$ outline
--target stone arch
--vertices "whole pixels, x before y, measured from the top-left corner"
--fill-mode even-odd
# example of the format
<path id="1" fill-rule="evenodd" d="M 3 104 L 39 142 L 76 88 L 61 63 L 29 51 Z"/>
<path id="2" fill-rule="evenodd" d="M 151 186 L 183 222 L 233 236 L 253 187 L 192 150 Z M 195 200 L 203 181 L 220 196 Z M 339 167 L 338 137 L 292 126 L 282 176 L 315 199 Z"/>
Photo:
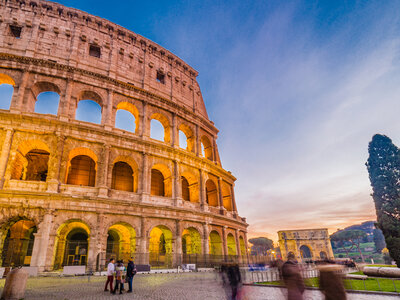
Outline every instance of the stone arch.
<path id="1" fill-rule="evenodd" d="M 311 247 L 310 247 L 307 245 L 303 245 L 299 247 L 301 258 L 304 260 L 312 259 L 313 255 L 312 256 L 312 251 Z"/>
<path id="2" fill-rule="evenodd" d="M 162 164 L 154 164 L 151 169 L 151 195 L 168 197 L 172 197 L 172 175 L 170 170 L 166 165 Z"/>
<path id="3" fill-rule="evenodd" d="M 213 149 L 212 144 L 209 138 L 205 135 L 204 134 L 201 138 L 201 155 L 206 158 L 210 160 L 213 160 Z"/>
<path id="4" fill-rule="evenodd" d="M 130 257 L 134 257 L 136 250 L 136 232 L 134 228 L 129 224 L 125 222 L 117 222 L 109 227 L 107 231 L 106 259 L 107 262 L 110 258 L 114 258 L 117 260 L 124 260 L 126 263 Z"/>
<path id="5" fill-rule="evenodd" d="M 40 81 L 33 84 L 31 88 L 31 93 L 27 100 L 27 110 L 31 112 L 44 113 L 48 113 L 52 114 L 57 115 L 58 111 L 58 108 L 60 100 L 61 91 L 60 87 L 56 84 L 52 82 L 44 81 Z M 57 97 L 52 97 L 52 100 L 56 102 L 52 108 L 50 112 L 43 112 L 42 108 L 38 108 L 38 105 L 40 105 L 41 99 L 38 97 L 43 93 L 47 92 L 54 93 L 58 95 L 58 100 Z"/>
<path id="6" fill-rule="evenodd" d="M 209 178 L 206 182 L 205 186 L 206 192 L 206 201 L 210 207 L 211 206 L 217 207 L 219 206 L 218 195 L 217 185 L 215 184 L 214 180 L 210 179 Z"/>
<path id="7" fill-rule="evenodd" d="M 139 112 L 137 108 L 134 104 L 124 101 L 120 101 L 117 105 L 114 117 L 114 127 L 120 128 L 116 126 L 117 121 L 118 123 L 118 118 L 117 114 L 119 110 L 123 110 L 127 111 L 132 114 L 135 119 L 134 123 L 135 125 L 135 129 L 133 130 L 124 129 L 133 132 L 137 134 L 139 131 L 139 125 L 140 119 Z"/>
<path id="8" fill-rule="evenodd" d="M 170 143 L 171 141 L 171 132 L 170 123 L 167 117 L 164 115 L 160 113 L 153 113 L 150 118 L 150 135 L 151 133 L 151 122 L 152 120 L 156 120 L 160 122 L 162 125 L 164 129 L 164 142 L 166 143 Z"/>
<path id="9" fill-rule="evenodd" d="M 83 90 L 78 94 L 75 113 L 75 119 L 82 121 L 89 122 L 97 124 L 101 124 L 104 101 L 102 97 L 97 92 L 89 90 Z M 83 106 L 91 105 L 92 107 L 90 111 L 90 115 L 88 115 L 88 109 Z M 93 103 L 97 103 L 97 106 Z M 80 105 L 81 102 L 81 107 Z"/>
<path id="10" fill-rule="evenodd" d="M 183 132 L 186 137 L 186 150 L 190 152 L 194 152 L 195 148 L 194 146 L 195 142 L 195 137 L 193 133 L 193 131 L 190 126 L 184 123 L 181 123 L 178 128 L 178 130 Z M 179 144 L 180 146 L 182 145 L 180 144 Z"/>
<path id="11" fill-rule="evenodd" d="M 162 267 L 160 266 L 172 267 L 173 257 L 174 241 L 174 237 L 172 231 L 167 226 L 163 225 L 157 225 L 152 228 L 149 233 L 149 243 L 148 247 L 149 253 L 149 264 L 153 267 Z"/>
<path id="12" fill-rule="evenodd" d="M 0 74 L 0 91 L 2 94 L 2 98 L 0 104 L 0 109 L 10 109 L 12 97 L 14 92 L 15 82 L 13 78 L 8 75 L 1 73 Z"/>
<path id="13" fill-rule="evenodd" d="M 221 188 L 222 195 L 223 201 L 223 205 L 226 210 L 231 211 L 233 210 L 232 201 L 231 185 L 224 181 L 222 181 Z"/>
<path id="14" fill-rule="evenodd" d="M 115 165 L 118 163 L 126 163 L 132 170 L 132 179 L 131 177 L 132 183 L 132 188 L 131 190 L 125 189 L 121 189 L 128 191 L 137 192 L 138 186 L 138 181 L 139 175 L 138 177 L 139 171 L 138 166 L 136 162 L 133 158 L 128 156 L 121 155 L 114 159 L 113 164 L 112 175 L 111 188 L 114 189 L 118 189 L 122 190 L 119 188 L 115 188 L 115 180 L 116 182 L 114 171 Z M 128 178 L 125 179 L 128 180 Z"/>
<path id="15" fill-rule="evenodd" d="M 69 152 L 68 163 L 65 182 L 68 184 L 80 185 L 91 186 L 95 186 L 95 182 L 97 169 L 97 162 L 98 160 L 96 154 L 91 150 L 87 148 L 83 147 L 79 147 L 73 149 Z"/>
<path id="16" fill-rule="evenodd" d="M 239 242 L 240 254 L 242 257 L 246 256 L 246 249 L 245 242 L 243 236 L 240 236 L 239 238 Z"/>
<path id="17" fill-rule="evenodd" d="M 188 171 L 186 171 L 181 174 L 181 180 L 182 198 L 187 201 L 199 203 L 199 187 L 198 178 L 192 173 Z"/>
<path id="18" fill-rule="evenodd" d="M 208 237 L 209 243 L 209 254 L 213 256 L 222 256 L 223 254 L 223 245 L 222 241 L 221 236 L 216 230 L 212 230 L 209 235 L 209 239 Z"/>
<path id="19" fill-rule="evenodd" d="M 232 233 L 228 233 L 226 238 L 228 253 L 228 255 L 235 256 L 237 255 L 236 243 L 234 235 Z"/>
<path id="20" fill-rule="evenodd" d="M 0 228 L 0 267 L 11 267 L 21 265 L 30 265 L 35 237 L 35 233 L 37 232 L 37 221 L 27 217 L 18 216 L 9 219 L 5 222 L 4 222 Z"/>
<path id="21" fill-rule="evenodd" d="M 16 152 L 11 173 L 11 179 L 22 180 L 46 181 L 47 177 L 48 167 L 48 163 L 50 155 L 50 149 L 46 143 L 41 140 L 26 140 L 19 145 Z"/>
<path id="22" fill-rule="evenodd" d="M 54 265 L 54 269 L 59 269 L 66 265 L 86 265 L 89 246 L 89 239 L 91 231 L 89 226 L 83 221 L 79 219 L 72 219 L 65 222 L 58 227 L 57 231 L 53 257 Z"/>
<path id="23" fill-rule="evenodd" d="M 202 253 L 202 249 L 201 236 L 199 232 L 196 228 L 192 227 L 187 227 L 189 228 L 184 229 L 182 233 L 182 253 L 184 256 L 184 264 L 185 262 L 185 255 L 198 255 Z"/>

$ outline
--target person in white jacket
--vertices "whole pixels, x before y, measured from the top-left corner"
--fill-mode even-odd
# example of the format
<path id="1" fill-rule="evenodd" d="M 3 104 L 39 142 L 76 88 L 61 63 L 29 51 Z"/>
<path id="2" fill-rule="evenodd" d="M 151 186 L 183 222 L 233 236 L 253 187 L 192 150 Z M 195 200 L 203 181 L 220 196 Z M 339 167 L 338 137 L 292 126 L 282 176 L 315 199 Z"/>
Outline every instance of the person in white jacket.
<path id="1" fill-rule="evenodd" d="M 106 282 L 104 291 L 108 291 L 107 286 L 108 288 L 108 282 L 110 285 L 110 291 L 112 294 L 113 290 L 113 284 L 115 269 L 115 264 L 114 266 L 115 261 L 114 258 L 111 258 L 109 263 L 107 267 L 107 280 Z"/>

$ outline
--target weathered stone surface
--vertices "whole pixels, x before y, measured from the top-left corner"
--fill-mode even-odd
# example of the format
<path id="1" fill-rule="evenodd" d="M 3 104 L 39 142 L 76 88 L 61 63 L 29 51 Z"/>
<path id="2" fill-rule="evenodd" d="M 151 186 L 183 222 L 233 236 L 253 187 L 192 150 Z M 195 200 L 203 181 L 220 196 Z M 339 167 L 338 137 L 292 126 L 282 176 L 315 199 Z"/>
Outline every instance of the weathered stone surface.
<path id="1" fill-rule="evenodd" d="M 392 267 L 364 267 L 363 269 L 363 273 L 366 275 L 370 276 L 383 277 L 400 278 L 400 268 Z"/>
<path id="2" fill-rule="evenodd" d="M 16 300 L 23 299 L 25 294 L 27 280 L 29 275 L 28 271 L 25 270 L 21 268 L 16 268 L 12 270 L 7 274 L 6 280 L 1 298 L 1 299 L 8 300 Z"/>
<path id="3" fill-rule="evenodd" d="M 12 248 L 3 249 L 8 232 L 18 236 L 17 228 L 23 228 L 33 245 L 16 263 L 9 254 L 0 265 L 24 264 L 38 267 L 39 271 L 59 269 L 66 264 L 86 264 L 89 271 L 103 267 L 109 257 L 116 254 L 106 246 L 110 230 L 115 232 L 121 246 L 119 255 L 126 258 L 136 254 L 139 263 L 148 264 L 151 249 L 150 234 L 155 227 L 161 227 L 170 233 L 168 250 L 176 265 L 182 258 L 182 235 L 196 231 L 201 254 L 236 255 L 244 256 L 247 248 L 247 221 L 238 215 L 234 194 L 235 176 L 222 168 L 216 142 L 218 130 L 208 117 L 197 80 L 197 72 L 176 56 L 148 39 L 101 18 L 52 2 L 38 1 L 0 1 L 0 82 L 12 85 L 14 89 L 9 110 L 0 110 L 0 250 L 2 254 Z M 97 124 L 76 120 L 77 105 L 82 100 L 92 100 L 101 106 L 101 123 Z M 50 91 L 59 94 L 58 112 L 54 115 L 34 113 L 39 93 Z M 117 110 L 126 110 L 135 117 L 135 131 L 131 132 L 115 128 Z M 124 188 L 119 188 L 115 167 L 119 162 L 128 165 L 132 172 Z M 151 119 L 157 119 L 164 126 L 164 141 L 158 141 L 150 138 Z M 86 235 L 85 246 L 69 251 L 65 251 L 71 236 L 76 233 Z M 73 161 L 80 156 L 87 158 L 88 169 L 76 171 L 75 178 L 71 174 L 76 170 Z M 162 174 L 161 184 L 152 184 L 152 168 Z M 179 148 L 179 130 L 187 137 L 187 149 Z M 220 249 L 210 248 L 208 240 L 211 233 L 220 237 L 215 243 Z M 163 184 L 163 195 L 157 196 L 152 192 Z M 87 174 L 89 184 L 80 184 L 76 177 L 83 178 Z"/>

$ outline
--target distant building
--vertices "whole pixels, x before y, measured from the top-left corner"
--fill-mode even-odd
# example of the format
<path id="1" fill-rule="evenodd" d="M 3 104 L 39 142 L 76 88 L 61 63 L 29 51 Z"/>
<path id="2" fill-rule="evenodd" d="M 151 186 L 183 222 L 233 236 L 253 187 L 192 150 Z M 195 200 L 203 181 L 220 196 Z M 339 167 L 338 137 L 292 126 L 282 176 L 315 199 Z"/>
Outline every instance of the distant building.
<path id="1" fill-rule="evenodd" d="M 278 232 L 279 240 L 279 246 L 283 260 L 286 260 L 288 255 L 290 252 L 294 253 L 298 261 L 318 260 L 327 258 L 332 260 L 334 257 L 329 236 L 327 229 L 302 229 L 300 230 L 287 230 Z"/>

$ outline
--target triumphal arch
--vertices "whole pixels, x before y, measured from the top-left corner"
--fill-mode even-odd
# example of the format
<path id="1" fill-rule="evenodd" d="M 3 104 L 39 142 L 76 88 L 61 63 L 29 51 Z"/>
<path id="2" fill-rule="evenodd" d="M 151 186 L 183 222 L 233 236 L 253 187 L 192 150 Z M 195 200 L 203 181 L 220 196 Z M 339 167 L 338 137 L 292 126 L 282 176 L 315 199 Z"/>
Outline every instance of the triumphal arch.
<path id="1" fill-rule="evenodd" d="M 302 262 L 329 259 L 334 259 L 334 256 L 327 228 L 322 229 L 312 229 L 292 230 L 278 231 L 280 252 L 281 250 L 282 259 L 286 260 L 289 253 L 292 252 L 295 256 L 297 260 Z"/>
<path id="2" fill-rule="evenodd" d="M 40 271 L 59 269 L 67 265 L 87 265 L 89 270 L 99 269 L 108 258 L 126 259 L 133 255 L 137 262 L 162 267 L 171 267 L 183 262 L 205 263 L 226 258 L 240 260 L 246 255 L 246 220 L 238 215 L 234 191 L 235 176 L 222 168 L 216 141 L 218 130 L 208 116 L 196 77 L 198 72 L 172 53 L 144 37 L 99 17 L 52 2 L 44 1 L 0 0 L 0 81 L 2 90 L 0 104 L 0 266 L 28 265 L 38 267 Z M 153 126 L 162 128 L 160 137 L 153 138 Z M 130 121 L 122 127 L 121 119 Z M 85 110 L 78 110 L 88 104 Z"/>

